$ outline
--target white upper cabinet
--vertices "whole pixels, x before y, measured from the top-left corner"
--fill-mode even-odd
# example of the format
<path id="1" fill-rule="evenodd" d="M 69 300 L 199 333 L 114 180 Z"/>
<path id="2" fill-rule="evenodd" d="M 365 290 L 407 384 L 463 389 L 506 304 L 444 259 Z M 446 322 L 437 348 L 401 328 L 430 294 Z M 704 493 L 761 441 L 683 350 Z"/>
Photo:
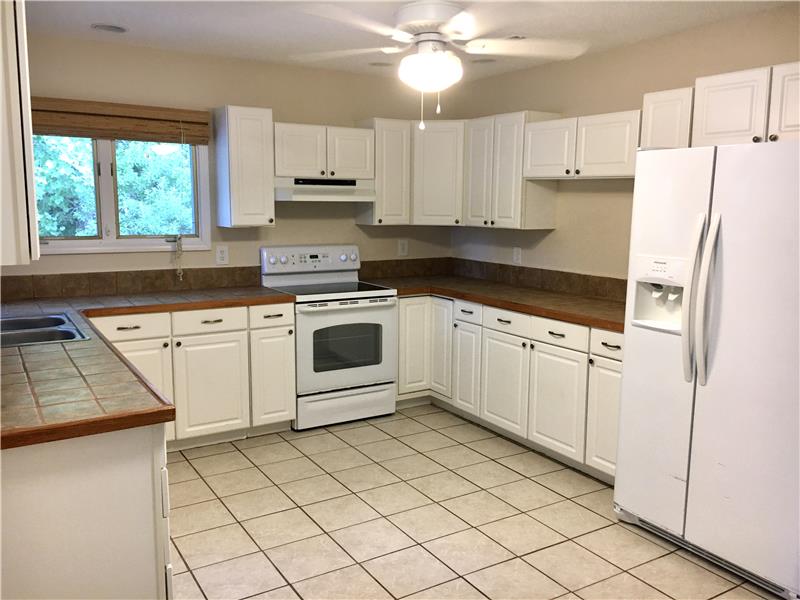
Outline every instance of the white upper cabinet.
<path id="1" fill-rule="evenodd" d="M 618 435 L 619 408 L 621 389 L 622 365 L 620 361 L 593 356 L 590 360 L 587 403 L 585 463 L 610 475 L 615 476 Z"/>
<path id="2" fill-rule="evenodd" d="M 461 221 L 463 190 L 464 152 L 464 121 L 429 121 L 425 130 L 414 129 L 413 142 L 413 200 L 412 223 L 424 225 L 458 225 Z"/>
<path id="3" fill-rule="evenodd" d="M 491 211 L 494 131 L 495 117 L 485 117 L 467 121 L 465 125 L 465 168 L 464 197 L 464 225 L 483 226 L 489 225 Z"/>
<path id="4" fill-rule="evenodd" d="M 523 162 L 526 112 L 497 115 L 494 120 L 492 199 L 491 225 L 503 228 L 520 228 L 522 224 L 524 195 Z"/>
<path id="5" fill-rule="evenodd" d="M 326 126 L 284 123 L 275 123 L 275 176 L 319 178 L 327 176 L 327 157 Z"/>
<path id="6" fill-rule="evenodd" d="M 274 149 L 272 109 L 234 106 L 226 106 L 214 110 L 214 126 L 217 178 L 218 225 L 224 227 L 274 226 Z"/>
<path id="7" fill-rule="evenodd" d="M 339 127 L 327 127 L 327 160 L 328 176 L 332 178 L 347 179 L 373 179 L 375 174 L 374 169 L 375 154 L 374 150 L 375 136 L 373 130 L 369 129 L 344 128 Z"/>
<path id="8" fill-rule="evenodd" d="M 795 62 L 774 66 L 772 70 L 772 80 L 768 128 L 768 141 L 775 141 L 800 138 L 800 63 Z"/>
<path id="9" fill-rule="evenodd" d="M 635 110 L 582 117 L 578 121 L 576 144 L 575 175 L 581 177 L 633 177 L 635 169 L 635 160 L 639 137 L 640 116 L 641 111 Z"/>
<path id="10" fill-rule="evenodd" d="M 770 67 L 754 69 L 698 78 L 695 83 L 695 95 L 692 137 L 692 146 L 700 146 L 759 142 L 765 139 L 767 127 L 767 110 L 770 88 Z"/>
<path id="11" fill-rule="evenodd" d="M 439 393 L 447 398 L 451 398 L 452 369 L 451 356 L 452 352 L 453 316 L 453 300 L 433 296 L 431 300 L 431 350 L 430 354 L 431 360 L 431 389 Z"/>
<path id="12" fill-rule="evenodd" d="M 578 118 L 569 118 L 530 123 L 525 126 L 525 133 L 523 175 L 527 178 L 569 178 L 574 177 L 576 139 L 578 122 Z"/>
<path id="13" fill-rule="evenodd" d="M 643 97 L 642 120 L 640 147 L 648 149 L 661 148 L 685 148 L 689 146 L 694 88 L 688 87 L 684 88 L 648 93 Z"/>
<path id="14" fill-rule="evenodd" d="M 525 436 L 527 430 L 528 412 L 528 383 L 530 364 L 529 342 L 524 338 L 485 328 L 482 332 L 482 354 L 480 413 L 481 418 L 514 434 Z"/>
<path id="15" fill-rule="evenodd" d="M 374 129 L 375 145 L 375 201 L 359 207 L 360 211 L 357 217 L 358 224 L 385 225 L 410 224 L 411 152 L 411 125 L 409 121 L 377 118 L 369 121 L 365 124 Z"/>

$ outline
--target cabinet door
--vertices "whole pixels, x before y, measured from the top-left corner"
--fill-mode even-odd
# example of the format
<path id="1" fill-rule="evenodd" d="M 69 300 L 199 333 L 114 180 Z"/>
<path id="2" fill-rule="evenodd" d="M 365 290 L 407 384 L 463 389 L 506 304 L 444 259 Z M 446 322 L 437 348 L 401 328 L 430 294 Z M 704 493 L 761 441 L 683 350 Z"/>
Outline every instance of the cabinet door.
<path id="1" fill-rule="evenodd" d="M 796 62 L 773 66 L 772 71 L 772 88 L 770 98 L 768 137 L 769 141 L 776 141 L 790 139 L 797 139 L 800 135 L 800 63 Z"/>
<path id="2" fill-rule="evenodd" d="M 691 87 L 649 93 L 645 94 L 643 99 L 642 124 L 640 147 L 648 149 L 657 148 L 685 148 L 689 146 L 693 97 L 694 89 Z"/>
<path id="3" fill-rule="evenodd" d="M 340 179 L 375 179 L 375 153 L 374 149 L 375 139 L 375 132 L 371 129 L 327 127 L 327 165 L 329 177 Z"/>
<path id="4" fill-rule="evenodd" d="M 422 297 L 402 298 L 398 301 L 399 310 L 399 394 L 421 391 L 430 388 L 431 362 L 430 358 L 431 340 L 431 300 L 429 296 Z"/>
<path id="5" fill-rule="evenodd" d="M 521 112 L 495 116 L 492 197 L 492 224 L 497 227 L 508 228 L 520 228 L 522 221 L 523 157 L 526 113 Z"/>
<path id="6" fill-rule="evenodd" d="M 636 110 L 583 117 L 578 118 L 575 171 L 576 175 L 583 177 L 634 177 L 636 152 L 639 139 L 640 111 Z"/>
<path id="7" fill-rule="evenodd" d="M 451 376 L 452 364 L 451 360 L 452 346 L 453 301 L 448 299 L 433 297 L 431 301 L 431 389 L 448 398 L 451 398 Z"/>
<path id="8" fill-rule="evenodd" d="M 274 224 L 274 143 L 272 109 L 227 106 L 215 111 L 215 139 L 217 156 L 218 220 L 220 226 L 230 227 L 247 226 L 269 226 Z"/>
<path id="9" fill-rule="evenodd" d="M 325 126 L 283 123 L 275 123 L 275 176 L 319 178 L 327 176 L 327 163 L 326 130 Z"/>
<path id="10" fill-rule="evenodd" d="M 480 409 L 481 346 L 482 330 L 481 326 L 463 321 L 456 321 L 453 331 L 453 378 L 452 405 L 478 417 Z"/>
<path id="11" fill-rule="evenodd" d="M 127 341 L 114 344 L 115 348 L 129 361 L 133 364 L 156 390 L 166 399 L 172 402 L 174 397 L 173 392 L 173 382 L 172 349 L 169 337 L 136 341 Z M 165 424 L 166 434 L 166 440 L 171 441 L 175 439 L 175 422 Z"/>
<path id="12" fill-rule="evenodd" d="M 236 331 L 203 335 L 174 337 L 173 367 L 176 414 L 176 432 L 179 439 L 245 428 L 250 425 L 249 377 L 247 331 Z"/>
<path id="13" fill-rule="evenodd" d="M 768 97 L 770 84 L 770 67 L 756 69 L 698 78 L 695 83 L 695 96 L 692 139 L 692 146 L 724 145 L 762 141 L 766 135 Z"/>
<path id="14" fill-rule="evenodd" d="M 526 339 L 485 328 L 482 333 L 480 414 L 483 419 L 514 434 L 525 436 L 527 431 L 528 405 L 528 384 L 530 364 L 530 353 Z"/>
<path id="15" fill-rule="evenodd" d="M 275 327 L 250 331 L 251 392 L 252 406 L 252 425 L 256 426 L 288 421 L 294 419 L 296 414 L 295 346 L 293 326 Z"/>
<path id="16" fill-rule="evenodd" d="M 586 354 L 537 342 L 533 348 L 530 375 L 530 400 L 528 434 L 529 439 L 576 461 L 583 462 L 586 412 L 587 374 L 588 358 Z"/>
<path id="17" fill-rule="evenodd" d="M 464 121 L 434 121 L 428 123 L 424 131 L 415 128 L 413 143 L 413 208 L 412 223 L 427 225 L 451 225 L 460 223 L 463 197 Z"/>
<path id="18" fill-rule="evenodd" d="M 586 426 L 586 440 L 585 463 L 610 475 L 615 476 L 618 435 L 619 407 L 621 387 L 622 362 L 593 356 L 589 369 Z"/>
<path id="19" fill-rule="evenodd" d="M 375 119 L 375 175 L 376 197 L 374 212 L 374 224 L 408 224 L 410 220 L 411 152 L 411 131 L 409 122 L 400 120 Z"/>
<path id="20" fill-rule="evenodd" d="M 523 176 L 527 178 L 565 178 L 574 176 L 577 124 L 578 118 L 566 118 L 525 124 L 525 130 Z"/>
<path id="21" fill-rule="evenodd" d="M 464 201 L 464 224 L 475 226 L 488 226 L 491 215 L 491 204 L 494 131 L 494 117 L 483 118 L 470 120 L 465 123 L 465 174 Z"/>

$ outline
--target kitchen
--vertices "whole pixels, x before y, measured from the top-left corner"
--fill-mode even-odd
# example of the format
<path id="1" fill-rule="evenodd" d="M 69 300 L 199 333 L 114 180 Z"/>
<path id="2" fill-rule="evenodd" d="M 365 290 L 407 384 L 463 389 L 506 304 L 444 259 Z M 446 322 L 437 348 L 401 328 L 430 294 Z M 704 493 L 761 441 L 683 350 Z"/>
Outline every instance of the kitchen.
<path id="1" fill-rule="evenodd" d="M 717 333 L 727 316 L 718 299 L 703 292 L 732 281 L 705 266 L 731 254 L 739 272 L 772 260 L 753 248 L 781 248 L 784 272 L 797 273 L 797 212 L 759 213 L 759 227 L 736 234 L 737 216 L 715 198 L 725 179 L 726 148 L 758 152 L 733 169 L 758 183 L 759 157 L 786 164 L 784 183 L 774 182 L 777 198 L 797 180 L 797 4 L 510 4 L 501 24 L 478 3 L 468 9 L 504 35 L 548 36 L 589 42 L 581 56 L 553 60 L 461 55 L 465 78 L 440 94 L 441 116 L 435 93 L 422 97 L 426 130 L 420 130 L 420 94 L 396 78 L 400 54 L 350 53 L 389 42 L 353 23 L 401 23 L 403 3 L 3 3 L 4 43 L 29 60 L 11 65 L 29 72 L 34 156 L 63 156 L 65 137 L 92 194 L 93 231 L 76 235 L 55 231 L 73 218 L 36 175 L 36 195 L 3 186 L 3 318 L 64 315 L 66 322 L 40 328 L 85 334 L 88 340 L 3 347 L 3 594 L 10 597 L 797 597 L 797 374 L 785 374 L 787 360 L 729 359 L 726 353 L 706 364 L 692 301 L 709 300 Z M 699 434 L 702 417 L 745 436 L 734 420 L 705 415 L 698 403 L 724 356 L 742 369 L 755 363 L 772 381 L 770 389 L 739 387 L 795 403 L 760 419 L 744 458 L 726 445 L 731 473 L 781 492 L 742 493 L 735 510 L 745 509 L 739 540 L 718 540 L 706 530 L 695 544 L 693 493 L 715 495 L 731 484 L 695 467 L 714 452 Z M 184 212 L 145 212 L 125 162 L 140 168 L 142 153 L 190 174 Z M 797 337 L 764 322 L 725 347 L 759 349 L 781 337 L 780 356 L 797 358 Z M 762 279 L 747 308 L 797 318 L 796 294 L 786 303 L 771 302 L 776 289 L 794 289 L 798 281 Z M 668 194 L 673 181 L 687 181 L 680 201 L 655 214 L 637 209 L 640 197 Z M 16 224 L 8 217 L 28 201 L 39 208 L 40 246 L 24 217 Z M 721 132 L 749 108 L 740 104 L 745 88 L 752 104 L 754 131 Z M 677 372 L 677 382 L 653 370 L 652 352 L 668 357 Z M 702 522 L 723 523 L 734 514 L 709 501 Z M 180 220 L 188 229 L 148 236 L 152 224 Z M 692 147 L 671 161 L 650 147 Z M 785 452 L 770 445 L 766 428 L 781 430 Z M 648 401 L 626 411 L 626 394 L 638 399 L 648 389 Z M 660 223 L 687 238 L 651 235 Z M 621 441 L 617 452 L 617 405 L 622 404 Z M 26 137 L 9 127 L 10 149 Z M 380 324 L 347 315 L 386 315 Z M 690 273 L 687 248 L 694 248 L 696 268 Z M 655 265 L 637 257 L 672 257 Z M 122 25 L 124 33 L 89 25 Z"/>

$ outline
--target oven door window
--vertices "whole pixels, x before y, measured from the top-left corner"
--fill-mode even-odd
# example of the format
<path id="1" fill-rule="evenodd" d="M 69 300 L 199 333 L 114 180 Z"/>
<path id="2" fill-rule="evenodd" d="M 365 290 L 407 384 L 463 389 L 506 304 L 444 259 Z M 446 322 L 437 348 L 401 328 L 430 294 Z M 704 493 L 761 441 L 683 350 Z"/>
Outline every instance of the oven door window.
<path id="1" fill-rule="evenodd" d="M 382 360 L 382 325 L 373 323 L 355 323 L 331 326 L 315 330 L 313 334 L 313 368 L 315 373 L 354 368 L 380 364 Z"/>

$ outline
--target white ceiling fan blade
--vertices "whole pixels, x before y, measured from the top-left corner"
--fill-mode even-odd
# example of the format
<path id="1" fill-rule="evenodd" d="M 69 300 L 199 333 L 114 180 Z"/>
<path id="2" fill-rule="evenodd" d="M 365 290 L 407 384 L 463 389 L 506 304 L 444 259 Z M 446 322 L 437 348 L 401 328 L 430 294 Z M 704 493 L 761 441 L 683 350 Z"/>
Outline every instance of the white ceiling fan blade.
<path id="1" fill-rule="evenodd" d="M 453 40 L 468 40 L 489 34 L 502 28 L 507 28 L 509 24 L 500 4 L 486 2 L 475 2 L 460 12 L 439 29 Z"/>
<path id="2" fill-rule="evenodd" d="M 296 54 L 289 57 L 293 60 L 301 62 L 317 62 L 367 54 L 376 54 L 380 53 L 387 54 L 396 54 L 402 52 L 405 48 L 395 47 L 376 47 L 374 48 L 347 49 Z"/>
<path id="3" fill-rule="evenodd" d="M 408 43 L 412 41 L 413 37 L 412 35 L 384 24 L 362 16 L 343 7 L 330 4 L 309 4 L 303 6 L 302 10 L 306 13 L 342 23 L 352 27 L 387 37 L 399 42 Z"/>
<path id="4" fill-rule="evenodd" d="M 565 60 L 575 58 L 585 53 L 588 48 L 588 44 L 583 42 L 552 40 L 532 38 L 526 39 L 474 39 L 459 47 L 469 54 L 484 55 L 500 55 L 526 57 L 537 57 L 559 59 Z"/>
<path id="5" fill-rule="evenodd" d="M 467 10 L 460 12 L 444 24 L 440 29 L 441 32 L 453 40 L 469 40 L 476 37 L 478 33 L 477 23 L 474 14 Z"/>

